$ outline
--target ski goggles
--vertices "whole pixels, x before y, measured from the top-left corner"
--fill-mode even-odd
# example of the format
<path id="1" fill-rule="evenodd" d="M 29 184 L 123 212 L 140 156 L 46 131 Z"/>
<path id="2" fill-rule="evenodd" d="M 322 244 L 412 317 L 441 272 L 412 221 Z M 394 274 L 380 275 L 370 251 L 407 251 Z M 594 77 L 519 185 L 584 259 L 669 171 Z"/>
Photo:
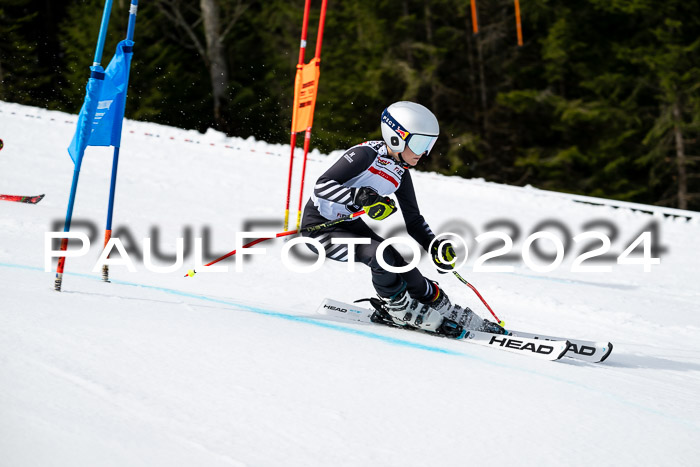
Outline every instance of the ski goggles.
<path id="1" fill-rule="evenodd" d="M 421 134 L 412 134 L 402 127 L 400 123 L 396 121 L 390 113 L 385 109 L 381 117 L 382 121 L 394 130 L 406 143 L 411 150 L 417 155 L 429 154 L 437 140 L 438 136 L 425 135 Z"/>
<path id="2" fill-rule="evenodd" d="M 417 155 L 429 154 L 437 140 L 437 136 L 432 136 L 417 134 L 410 134 L 407 140 L 407 144 L 410 149 Z"/>

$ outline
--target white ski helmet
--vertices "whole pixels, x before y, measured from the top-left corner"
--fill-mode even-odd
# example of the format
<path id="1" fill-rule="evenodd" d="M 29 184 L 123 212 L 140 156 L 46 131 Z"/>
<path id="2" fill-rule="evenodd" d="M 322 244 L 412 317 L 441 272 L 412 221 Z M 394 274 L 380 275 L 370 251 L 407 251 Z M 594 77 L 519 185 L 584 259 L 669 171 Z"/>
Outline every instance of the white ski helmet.
<path id="1" fill-rule="evenodd" d="M 439 134 L 439 124 L 434 114 L 427 108 L 417 103 L 406 101 L 400 101 L 391 105 L 384 110 L 381 119 L 381 127 L 383 139 L 389 148 L 396 152 L 400 153 L 405 150 L 406 145 L 417 155 L 428 154 L 433 147 Z"/>

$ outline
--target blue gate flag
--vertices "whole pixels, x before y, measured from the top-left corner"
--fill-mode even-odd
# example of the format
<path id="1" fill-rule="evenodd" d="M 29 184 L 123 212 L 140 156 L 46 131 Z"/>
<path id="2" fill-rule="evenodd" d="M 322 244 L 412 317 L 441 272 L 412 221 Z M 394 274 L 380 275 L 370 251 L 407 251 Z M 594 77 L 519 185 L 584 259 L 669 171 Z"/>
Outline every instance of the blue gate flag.
<path id="1" fill-rule="evenodd" d="M 133 48 L 134 42 L 130 40 L 123 40 L 118 45 L 115 54 L 105 72 L 105 79 L 93 123 L 94 127 L 88 143 L 91 146 L 110 146 L 119 147 L 126 100 L 130 66 L 133 55 Z"/>
<path id="2" fill-rule="evenodd" d="M 91 74 L 86 87 L 86 94 L 83 105 L 79 114 L 76 131 L 68 148 L 68 151 L 76 167 L 79 168 L 86 145 L 87 146 L 89 137 L 92 130 L 91 126 L 97 107 L 101 90 L 105 76 L 104 70 L 100 65 L 90 66 Z"/>
<path id="3" fill-rule="evenodd" d="M 70 155 L 76 165 L 81 160 L 86 146 L 120 146 L 121 134 L 124 114 L 131 61 L 133 56 L 133 48 L 134 42 L 130 40 L 123 40 L 118 44 L 115 54 L 107 68 L 102 74 L 103 79 L 95 78 L 92 87 L 94 70 L 88 83 L 86 98 L 78 119 L 78 128 L 68 149 Z"/>

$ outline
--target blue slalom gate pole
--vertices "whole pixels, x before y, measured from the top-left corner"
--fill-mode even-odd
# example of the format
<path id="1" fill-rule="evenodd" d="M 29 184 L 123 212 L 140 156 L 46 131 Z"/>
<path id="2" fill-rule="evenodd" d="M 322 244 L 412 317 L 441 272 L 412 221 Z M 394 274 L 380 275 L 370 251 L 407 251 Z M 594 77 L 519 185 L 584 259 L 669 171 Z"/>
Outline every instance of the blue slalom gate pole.
<path id="1" fill-rule="evenodd" d="M 129 13 L 130 13 L 128 24 L 127 33 L 127 40 L 133 40 L 135 26 L 135 22 L 138 8 L 138 0 L 132 0 L 131 2 L 130 9 Z"/>
<path id="2" fill-rule="evenodd" d="M 111 238 L 114 202 L 115 195 L 120 146 L 115 146 L 114 150 L 111 177 L 109 198 L 104 240 L 104 246 L 105 248 Z M 136 18 L 138 7 L 138 0 L 131 0 L 127 32 L 127 40 L 133 40 Z M 109 267 L 106 263 L 102 269 L 102 280 L 109 283 Z M 129 70 L 127 70 L 126 85 L 128 89 L 129 75 Z"/>
<path id="3" fill-rule="evenodd" d="M 109 17 L 110 17 L 113 0 L 106 0 L 101 23 L 100 31 L 96 48 L 93 64 L 93 66 L 98 66 L 101 64 L 102 56 L 108 28 Z"/>
<path id="4" fill-rule="evenodd" d="M 113 0 L 106 0 L 103 13 L 93 64 L 91 68 L 91 75 L 88 83 L 86 97 L 78 122 L 75 138 L 77 142 L 75 148 L 75 154 L 70 154 L 74 159 L 74 170 L 64 228 L 64 233 L 69 233 L 82 160 L 89 135 L 91 122 L 97 107 L 97 100 L 94 93 L 99 94 L 101 82 L 104 78 L 104 72 L 100 64 L 103 52 Z M 65 264 L 65 256 L 60 256 L 58 263 L 54 287 L 57 292 L 61 290 L 63 273 Z M 64 237 L 61 242 L 61 251 L 67 251 L 68 239 Z"/>

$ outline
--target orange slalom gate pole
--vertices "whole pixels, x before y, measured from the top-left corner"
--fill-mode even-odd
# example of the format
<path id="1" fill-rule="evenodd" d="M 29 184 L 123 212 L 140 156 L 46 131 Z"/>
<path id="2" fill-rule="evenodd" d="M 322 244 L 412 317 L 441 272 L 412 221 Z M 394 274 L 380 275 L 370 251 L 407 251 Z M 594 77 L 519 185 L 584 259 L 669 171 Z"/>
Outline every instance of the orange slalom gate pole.
<path id="1" fill-rule="evenodd" d="M 520 9 L 519 0 L 514 0 L 515 6 L 516 25 L 517 35 L 518 46 L 522 46 L 523 44 L 521 21 Z"/>
<path id="2" fill-rule="evenodd" d="M 105 282 L 109 282 L 109 268 L 107 264 L 104 264 L 102 268 L 102 280 Z M 106 248 L 106 247 L 108 243 L 111 238 L 112 231 L 111 229 L 107 229 L 106 231 L 105 229 L 104 242 L 103 249 Z M 109 255 L 106 257 L 109 258 Z"/>
<path id="3" fill-rule="evenodd" d="M 305 4 L 299 53 L 299 60 L 298 60 L 294 91 L 296 96 L 300 79 L 301 70 L 303 66 L 305 53 L 308 27 L 308 23 L 310 7 L 310 0 L 306 0 Z M 284 230 L 287 230 L 289 221 L 289 212 L 291 193 L 291 187 L 294 155 L 296 143 L 296 132 L 294 126 L 294 119 L 293 119 L 291 131 L 290 144 L 290 157 L 287 192 L 285 209 Z M 294 114 L 296 114 L 296 109 L 293 109 Z"/>
<path id="4" fill-rule="evenodd" d="M 471 7 L 472 21 L 473 34 L 478 34 L 478 20 L 477 11 L 476 0 L 470 0 Z"/>

